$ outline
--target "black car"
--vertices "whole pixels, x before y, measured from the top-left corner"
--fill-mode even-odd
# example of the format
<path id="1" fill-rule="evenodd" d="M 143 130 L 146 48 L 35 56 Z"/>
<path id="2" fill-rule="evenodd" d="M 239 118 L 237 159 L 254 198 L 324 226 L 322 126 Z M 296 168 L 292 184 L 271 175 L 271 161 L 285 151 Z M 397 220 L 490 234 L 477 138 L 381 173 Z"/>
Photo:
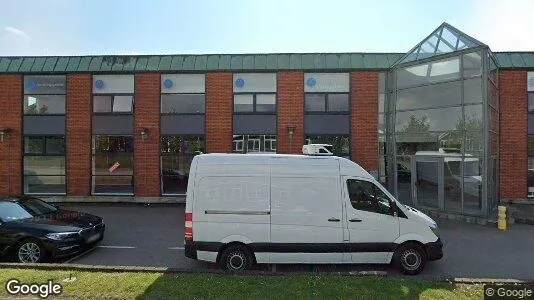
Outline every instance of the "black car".
<path id="1" fill-rule="evenodd" d="M 102 240 L 104 236 L 105 227 L 102 218 L 81 212 L 62 210 L 39 199 L 31 197 L 22 197 L 18 198 L 0 198 L 0 256 L 12 255 L 17 262 L 30 263 L 52 261 L 58 258 L 74 255 L 81 252 Z"/>

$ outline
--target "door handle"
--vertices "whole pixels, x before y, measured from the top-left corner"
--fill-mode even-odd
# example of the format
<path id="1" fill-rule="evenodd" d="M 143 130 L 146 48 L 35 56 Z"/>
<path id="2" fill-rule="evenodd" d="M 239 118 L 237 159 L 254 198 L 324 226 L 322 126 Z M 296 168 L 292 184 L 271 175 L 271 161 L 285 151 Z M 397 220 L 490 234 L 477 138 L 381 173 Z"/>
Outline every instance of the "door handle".
<path id="1" fill-rule="evenodd" d="M 329 218 L 328 221 L 331 222 L 338 222 L 341 220 L 333 217 L 331 218 Z"/>
<path id="2" fill-rule="evenodd" d="M 360 219 L 352 218 L 354 219 L 350 219 L 349 222 L 362 222 L 362 220 Z"/>

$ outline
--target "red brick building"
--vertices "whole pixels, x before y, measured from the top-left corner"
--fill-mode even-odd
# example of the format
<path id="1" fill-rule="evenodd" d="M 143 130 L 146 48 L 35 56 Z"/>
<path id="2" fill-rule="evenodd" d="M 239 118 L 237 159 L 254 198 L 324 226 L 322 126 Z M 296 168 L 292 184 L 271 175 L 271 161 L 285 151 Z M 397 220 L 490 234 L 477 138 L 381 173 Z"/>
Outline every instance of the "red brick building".
<path id="1" fill-rule="evenodd" d="M 510 52 L 492 53 L 487 46 L 444 23 L 424 40 L 407 53 L 263 54 L 47 57 L 0 57 L 0 156 L 0 195 L 32 194 L 76 199 L 86 197 L 123 197 L 124 201 L 149 200 L 164 197 L 170 201 L 185 194 L 190 160 L 198 153 L 222 152 L 235 153 L 267 152 L 299 154 L 305 143 L 327 143 L 333 145 L 334 154 L 356 161 L 372 174 L 403 202 L 430 209 L 486 216 L 500 201 L 526 199 L 534 193 L 534 146 L 534 93 L 534 53 Z"/>

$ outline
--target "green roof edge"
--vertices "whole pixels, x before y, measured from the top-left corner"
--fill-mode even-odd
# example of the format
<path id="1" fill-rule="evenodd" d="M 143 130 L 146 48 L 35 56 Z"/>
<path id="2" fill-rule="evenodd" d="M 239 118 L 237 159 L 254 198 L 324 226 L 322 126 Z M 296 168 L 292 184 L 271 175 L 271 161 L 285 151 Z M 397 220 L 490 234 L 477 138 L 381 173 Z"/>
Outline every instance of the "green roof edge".
<path id="1" fill-rule="evenodd" d="M 22 61 L 26 60 L 43 61 L 67 62 L 67 64 L 58 68 L 45 64 L 33 64 L 20 72 L 26 74 L 53 73 L 74 73 L 79 72 L 102 73 L 129 73 L 143 71 L 170 72 L 237 71 L 235 72 L 253 71 L 302 70 L 306 71 L 335 70 L 345 71 L 350 70 L 383 70 L 391 68 L 395 62 L 391 59 L 400 57 L 406 54 L 399 52 L 353 52 L 315 53 L 254 53 L 232 54 L 176 54 L 154 55 L 110 55 L 58 56 L 1 56 L 0 61 Z M 511 51 L 509 52 L 493 52 L 502 69 L 534 69 L 534 63 L 532 59 L 524 60 L 520 59 L 524 54 L 534 56 L 534 51 Z M 123 69 L 123 64 L 126 60 L 136 62 L 133 66 Z M 101 63 L 104 58 L 115 61 L 118 66 Z M 174 66 L 171 62 L 176 58 L 180 58 L 182 64 Z M 70 60 L 78 60 L 80 66 L 69 66 Z M 9 71 L 0 69 L 0 73 L 17 73 L 12 67 Z M 90 65 L 80 65 L 84 61 L 88 61 Z M 165 59 L 165 65 L 158 65 Z M 220 60 L 227 58 L 228 62 Z"/>

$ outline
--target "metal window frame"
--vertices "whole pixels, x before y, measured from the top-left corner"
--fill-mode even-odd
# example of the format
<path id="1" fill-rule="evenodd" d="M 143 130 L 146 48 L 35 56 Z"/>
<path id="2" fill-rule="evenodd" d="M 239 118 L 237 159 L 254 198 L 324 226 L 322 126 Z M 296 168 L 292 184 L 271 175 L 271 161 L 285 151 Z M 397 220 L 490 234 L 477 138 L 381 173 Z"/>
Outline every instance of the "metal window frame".
<path id="1" fill-rule="evenodd" d="M 135 109 L 135 93 L 112 93 L 94 94 L 93 92 L 92 97 L 92 112 L 93 116 L 104 115 L 134 115 Z M 116 95 L 117 96 L 130 96 L 132 97 L 131 106 L 131 111 L 129 112 L 117 112 L 113 111 L 114 103 Z M 100 96 L 111 97 L 110 106 L 110 111 L 108 112 L 95 112 L 94 109 L 94 98 L 98 96 Z"/>
<path id="2" fill-rule="evenodd" d="M 385 84 L 392 90 L 390 101 L 386 100 L 390 105 L 386 104 L 385 114 L 386 130 L 386 157 L 388 157 L 386 164 L 389 162 L 389 167 L 386 166 L 386 177 L 391 177 L 394 179 L 387 183 L 394 195 L 398 196 L 398 176 L 396 167 L 397 163 L 397 156 L 403 156 L 397 153 L 396 131 L 396 116 L 397 112 L 422 110 L 449 107 L 461 107 L 462 119 L 465 120 L 465 105 L 482 105 L 483 136 L 484 150 L 481 159 L 483 163 L 481 170 L 483 175 L 481 207 L 480 211 L 473 212 L 465 210 L 464 203 L 464 192 L 461 195 L 461 214 L 488 216 L 490 208 L 488 201 L 488 185 L 489 179 L 488 170 L 488 166 L 490 158 L 488 147 L 489 141 L 489 110 L 490 108 L 488 96 L 489 72 L 489 57 L 485 54 L 490 53 L 489 48 L 485 45 L 478 46 L 464 49 L 427 58 L 394 65 L 389 71 L 390 81 Z M 428 64 L 453 57 L 458 57 L 460 62 L 460 78 L 448 81 L 461 81 L 461 100 L 460 105 L 454 105 L 421 109 L 405 110 L 397 111 L 396 107 L 399 91 L 410 88 L 442 83 L 447 81 L 440 81 L 435 83 L 410 85 L 402 88 L 397 88 L 397 82 L 398 70 L 409 67 Z M 466 104 L 464 97 L 464 81 L 478 76 L 464 76 L 463 63 L 463 55 L 474 52 L 480 53 L 482 60 L 482 71 L 481 75 L 482 93 L 482 102 L 470 103 Z M 465 129 L 462 133 L 462 143 L 465 144 L 466 134 Z M 465 146 L 462 146 L 461 155 L 465 159 Z M 464 191 L 464 180 L 460 183 L 462 191 Z M 461 173 L 463 177 L 464 167 L 462 162 Z M 409 156 L 413 165 L 414 160 L 414 156 Z M 387 118 L 389 112 L 391 120 Z M 391 145 L 389 150 L 387 145 Z"/>
<path id="3" fill-rule="evenodd" d="M 308 137 L 318 137 L 322 138 L 329 137 L 339 137 L 346 138 L 348 141 L 348 147 L 349 151 L 347 152 L 342 152 L 338 154 L 334 153 L 334 155 L 342 157 L 346 156 L 351 157 L 352 151 L 352 143 L 351 134 L 321 134 L 305 133 L 303 139 L 303 145 L 306 145 L 309 139 Z"/>
<path id="4" fill-rule="evenodd" d="M 32 93 L 30 94 L 23 94 L 22 104 L 23 108 L 23 116 L 66 116 L 67 104 L 67 94 L 38 94 Z M 25 101 L 27 96 L 62 96 L 64 100 L 63 103 L 64 112 L 62 113 L 46 113 L 42 114 L 38 113 L 32 114 L 26 113 L 26 101 Z"/>
<path id="5" fill-rule="evenodd" d="M 171 175 L 163 175 L 162 172 L 163 157 L 179 156 L 181 152 L 161 152 L 161 148 L 162 138 L 169 137 L 192 137 L 192 138 L 196 137 L 203 140 L 204 148 L 206 147 L 206 140 L 205 135 L 191 134 L 183 134 L 179 135 L 160 135 L 159 142 L 159 158 L 160 162 L 159 166 L 160 188 L 160 196 L 185 196 L 187 192 L 183 193 L 165 193 L 163 185 L 163 177 L 171 177 Z"/>
<path id="6" fill-rule="evenodd" d="M 277 113 L 277 92 L 234 92 L 232 98 L 232 108 L 233 115 L 252 115 L 250 114 L 259 115 L 276 115 Z M 271 112 L 259 112 L 257 109 L 257 96 L 260 95 L 273 95 L 275 100 L 274 106 L 274 110 Z M 235 96 L 237 95 L 252 95 L 252 101 L 253 99 L 252 106 L 253 110 L 251 111 L 236 111 L 235 108 Z"/>
<path id="7" fill-rule="evenodd" d="M 25 134 L 27 135 L 23 135 L 23 141 L 22 150 L 23 156 L 66 156 L 66 135 L 35 135 Z M 55 137 L 62 137 L 64 142 L 64 153 L 58 154 L 47 153 L 46 148 L 46 140 L 49 138 L 53 138 Z M 26 138 L 39 138 L 43 140 L 43 144 L 41 146 L 41 151 L 40 153 L 36 153 L 26 152 L 25 141 L 26 143 Z"/>
<path id="8" fill-rule="evenodd" d="M 308 115 L 350 115 L 351 107 L 351 92 L 308 92 L 304 94 L 304 113 Z M 330 95 L 347 95 L 347 111 L 328 111 L 329 103 L 329 99 Z M 325 100 L 324 103 L 324 111 L 310 111 L 306 110 L 306 99 L 308 95 L 323 95 Z"/>
<path id="9" fill-rule="evenodd" d="M 278 138 L 278 134 L 232 134 L 232 153 L 240 153 L 244 154 L 249 153 L 276 153 L 277 149 L 272 149 L 272 144 L 273 142 L 277 143 Z M 248 144 L 249 140 L 258 141 L 258 146 L 259 151 L 249 151 Z M 268 141 L 270 146 L 270 151 L 265 151 L 265 142 Z M 240 150 L 235 147 L 234 149 L 234 144 L 237 145 L 241 142 L 242 144 L 242 149 Z M 234 136 L 240 136 L 243 138 L 235 140 Z M 256 136 L 259 138 L 250 139 L 251 136 L 256 137 Z"/>
<path id="10" fill-rule="evenodd" d="M 206 96 L 205 98 L 206 93 L 160 93 L 160 116 L 175 115 L 198 115 L 202 116 L 205 115 L 206 107 Z M 204 112 L 200 113 L 187 113 L 179 112 L 181 113 L 164 112 L 162 111 L 163 107 L 163 97 L 167 95 L 203 95 L 204 108 Z"/>
<path id="11" fill-rule="evenodd" d="M 134 134 L 130 135 L 103 134 L 92 134 L 91 139 L 92 139 L 91 168 L 91 195 L 106 196 L 131 196 L 135 195 L 135 138 Z M 119 153 L 130 154 L 132 158 L 132 165 L 131 167 L 132 171 L 132 175 L 98 175 L 94 174 L 95 168 L 95 156 L 106 153 L 98 152 L 97 153 L 95 143 L 96 143 L 95 138 L 96 136 L 117 137 L 130 137 L 132 140 L 132 152 L 121 152 Z M 96 177 L 131 177 L 132 187 L 132 193 L 95 193 L 95 186 L 96 188 L 95 181 Z"/>
<path id="12" fill-rule="evenodd" d="M 68 108 L 68 96 L 69 84 L 68 77 L 65 73 L 55 74 L 43 73 L 35 74 L 23 73 L 21 75 L 22 79 L 22 83 L 20 87 L 20 94 L 22 97 L 22 105 L 20 106 L 21 130 L 20 141 L 21 149 L 20 153 L 22 157 L 20 161 L 20 166 L 22 173 L 19 180 L 23 194 L 34 195 L 67 195 L 68 183 L 67 168 L 68 164 L 67 145 L 68 140 L 66 132 L 62 135 L 24 135 L 24 117 L 26 116 L 66 116 Z M 64 157 L 65 165 L 65 175 L 24 175 L 24 156 L 47 156 Z M 31 95 L 53 95 L 64 96 L 65 101 L 64 105 L 65 111 L 63 114 L 25 114 L 25 107 L 24 103 L 25 97 Z M 35 155 L 25 152 L 24 141 L 26 136 L 63 136 L 65 143 L 65 153 L 62 155 L 45 155 L 44 153 Z M 65 76 L 65 90 L 64 94 L 51 94 L 25 93 L 25 88 L 24 84 L 26 76 L 38 76 L 36 75 L 45 76 Z M 24 191 L 26 186 L 25 183 L 26 176 L 63 176 L 65 179 L 65 193 L 27 193 Z M 44 151 L 46 147 L 46 140 L 44 140 L 43 149 Z M 65 129 L 67 126 L 67 118 L 65 117 Z M 12 188 L 8 185 L 8 193 Z M 12 176 L 10 173 L 8 176 Z"/>

